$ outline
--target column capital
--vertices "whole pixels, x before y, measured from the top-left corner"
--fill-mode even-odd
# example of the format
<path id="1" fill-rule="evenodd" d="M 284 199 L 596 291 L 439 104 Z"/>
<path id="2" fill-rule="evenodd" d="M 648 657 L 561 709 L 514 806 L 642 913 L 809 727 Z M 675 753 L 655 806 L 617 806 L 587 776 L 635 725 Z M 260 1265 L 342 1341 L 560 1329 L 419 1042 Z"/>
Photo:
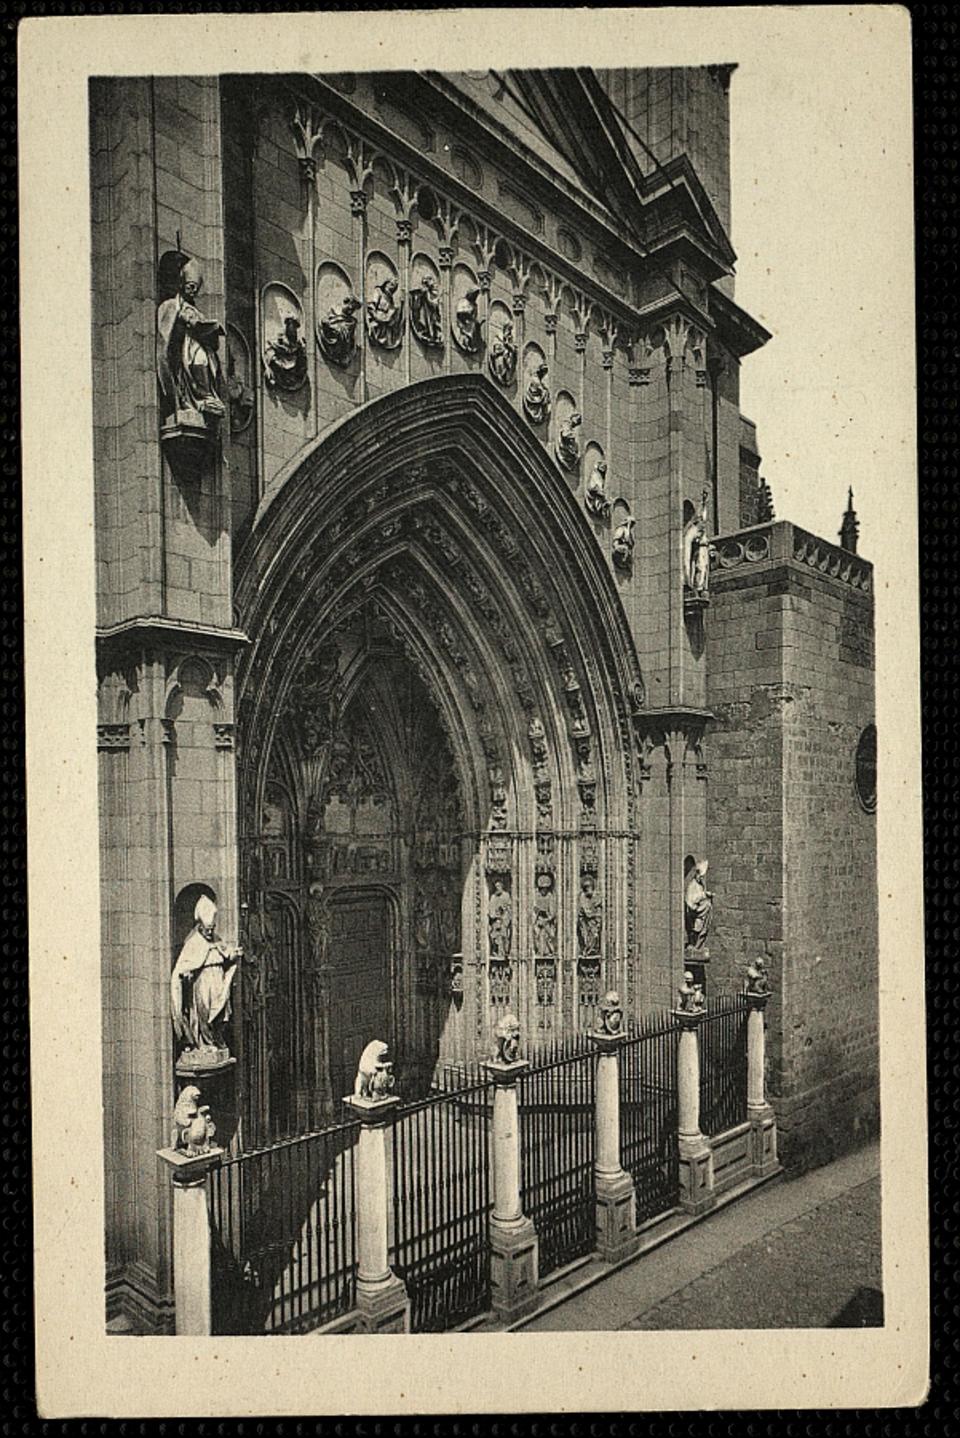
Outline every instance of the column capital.
<path id="1" fill-rule="evenodd" d="M 600 1054 L 615 1053 L 627 1040 L 629 1036 L 626 1032 L 608 1033 L 601 1031 L 590 1031 L 587 1036 L 590 1042 Z"/>
<path id="2" fill-rule="evenodd" d="M 400 1097 L 390 1095 L 379 1098 L 368 1098 L 357 1095 L 349 1095 L 343 1097 L 343 1103 L 364 1126 L 370 1128 L 382 1127 L 395 1121 L 401 1105 Z"/>
<path id="3" fill-rule="evenodd" d="M 189 1155 L 184 1150 L 165 1148 L 157 1150 L 157 1156 L 169 1169 L 172 1182 L 178 1188 L 197 1186 L 204 1184 L 209 1173 L 220 1167 L 225 1150 L 220 1147 L 213 1147 L 205 1153 L 196 1155 Z"/>
<path id="4" fill-rule="evenodd" d="M 745 992 L 745 997 L 750 1008 L 761 1011 L 765 1010 L 771 996 L 771 991 L 762 992 L 748 989 Z"/>
<path id="5" fill-rule="evenodd" d="M 495 1086 L 508 1086 L 515 1085 L 520 1076 L 530 1069 L 530 1061 L 521 1059 L 510 1062 L 502 1062 L 498 1060 L 487 1061 L 483 1063 L 483 1068 Z"/>
<path id="6" fill-rule="evenodd" d="M 687 1030 L 697 1030 L 706 1017 L 705 1010 L 683 1010 L 674 1008 L 671 1013 L 681 1028 Z"/>

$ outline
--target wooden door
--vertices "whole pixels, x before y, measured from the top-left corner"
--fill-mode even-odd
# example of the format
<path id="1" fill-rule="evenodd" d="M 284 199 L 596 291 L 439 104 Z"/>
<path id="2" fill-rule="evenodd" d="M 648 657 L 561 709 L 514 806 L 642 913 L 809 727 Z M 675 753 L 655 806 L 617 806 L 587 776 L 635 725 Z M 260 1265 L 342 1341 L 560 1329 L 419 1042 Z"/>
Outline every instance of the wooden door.
<path id="1" fill-rule="evenodd" d="M 333 1103 L 352 1092 L 360 1056 L 367 1043 L 376 1038 L 393 1045 L 390 987 L 391 912 L 388 897 L 379 893 L 347 893 L 336 895 L 331 904 L 329 960 L 330 974 L 330 1063 Z"/>

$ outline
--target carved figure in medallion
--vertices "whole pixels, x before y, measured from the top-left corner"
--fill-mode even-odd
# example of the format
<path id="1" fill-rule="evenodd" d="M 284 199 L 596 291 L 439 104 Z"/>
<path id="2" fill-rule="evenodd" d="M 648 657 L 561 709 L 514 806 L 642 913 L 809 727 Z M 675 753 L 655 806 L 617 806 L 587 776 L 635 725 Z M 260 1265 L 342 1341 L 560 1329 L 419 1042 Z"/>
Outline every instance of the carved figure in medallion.
<path id="1" fill-rule="evenodd" d="M 599 459 L 594 466 L 588 478 L 585 489 L 585 504 L 588 512 L 598 519 L 605 519 L 610 513 L 610 503 L 606 490 L 607 462 Z"/>
<path id="2" fill-rule="evenodd" d="M 512 945 L 512 900 L 501 879 L 497 878 L 493 884 L 493 891 L 490 897 L 488 909 L 489 950 L 490 958 L 503 959 L 509 958 Z"/>
<path id="3" fill-rule="evenodd" d="M 700 949 L 704 947 L 712 923 L 713 901 L 713 893 L 706 888 L 706 876 L 709 866 L 707 860 L 703 860 L 693 866 L 687 881 L 684 899 L 685 905 L 685 921 L 687 944 L 689 948 Z"/>
<path id="4" fill-rule="evenodd" d="M 539 872 L 536 879 L 536 891 L 534 897 L 533 944 L 535 956 L 544 958 L 555 956 L 557 951 L 557 904 L 553 876 L 547 872 Z"/>
<path id="5" fill-rule="evenodd" d="M 222 372 L 218 349 L 223 329 L 216 321 L 206 319 L 197 305 L 204 280 L 197 261 L 177 254 L 179 269 L 177 294 L 159 304 L 157 315 L 157 365 L 160 394 L 160 417 L 163 428 L 184 424 L 201 431 L 217 423 L 226 413 Z"/>
<path id="6" fill-rule="evenodd" d="M 568 468 L 574 468 L 580 462 L 580 448 L 576 430 L 582 425 L 582 415 L 578 412 L 574 412 L 569 417 L 560 427 L 556 444 L 556 457 L 561 464 Z"/>
<path id="7" fill-rule="evenodd" d="M 595 879 L 590 873 L 582 875 L 581 890 L 578 903 L 577 932 L 578 938 L 578 951 L 581 958 L 600 957 L 603 912 L 601 899 L 596 893 Z"/>
<path id="8" fill-rule="evenodd" d="M 400 344 L 403 313 L 403 300 L 397 296 L 398 281 L 391 275 L 376 286 L 372 299 L 368 301 L 366 309 L 368 334 L 372 342 L 381 348 L 392 349 Z"/>
<path id="9" fill-rule="evenodd" d="M 481 346 L 481 322 L 479 318 L 478 302 L 481 290 L 477 287 L 471 285 L 457 303 L 454 314 L 453 337 L 459 348 L 469 354 L 477 354 Z"/>
<path id="10" fill-rule="evenodd" d="M 514 337 L 514 327 L 512 322 L 506 322 L 501 327 L 498 338 L 493 342 L 488 359 L 488 367 L 491 374 L 498 384 L 504 387 L 509 386 L 515 377 L 518 360 L 518 352 Z"/>
<path id="11" fill-rule="evenodd" d="M 327 360 L 341 367 L 348 365 L 356 349 L 357 315 L 362 303 L 356 296 L 349 293 L 337 304 L 331 307 L 325 319 L 321 320 L 318 332 L 318 341 L 322 353 Z"/>
<path id="12" fill-rule="evenodd" d="M 612 556 L 615 566 L 622 570 L 628 569 L 632 563 L 635 546 L 635 526 L 636 522 L 633 517 L 629 517 L 615 528 L 612 540 Z"/>
<path id="13" fill-rule="evenodd" d="M 441 300 L 435 276 L 427 270 L 420 278 L 419 283 L 410 289 L 410 315 L 412 332 L 422 344 L 429 348 L 440 348 L 443 344 Z"/>
<path id="14" fill-rule="evenodd" d="M 306 344 L 299 334 L 301 322 L 296 314 L 287 314 L 284 318 L 282 331 L 267 342 L 264 348 L 264 370 L 266 382 L 269 386 L 288 392 L 296 391 L 303 385 L 307 374 L 307 361 Z"/>
<path id="15" fill-rule="evenodd" d="M 547 363 L 541 363 L 531 377 L 523 394 L 523 408 L 529 420 L 536 425 L 544 422 L 550 410 L 550 391 L 545 382 L 548 371 Z"/>
<path id="16" fill-rule="evenodd" d="M 217 908 L 212 899 L 203 894 L 196 903 L 195 924 L 183 945 L 171 975 L 171 1016 L 177 1038 L 186 1046 L 180 1061 L 195 1066 L 218 1064 L 230 1055 L 222 1033 L 231 1011 L 231 990 L 243 949 L 225 944 L 216 933 Z"/>

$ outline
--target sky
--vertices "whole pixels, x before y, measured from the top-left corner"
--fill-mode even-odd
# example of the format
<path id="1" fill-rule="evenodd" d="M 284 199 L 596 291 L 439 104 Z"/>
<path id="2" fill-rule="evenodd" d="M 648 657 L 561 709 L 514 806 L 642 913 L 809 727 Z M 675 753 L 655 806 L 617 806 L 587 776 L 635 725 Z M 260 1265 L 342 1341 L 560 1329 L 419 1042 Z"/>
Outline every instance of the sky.
<path id="1" fill-rule="evenodd" d="M 774 335 L 769 344 L 741 364 L 742 410 L 756 422 L 764 474 L 772 486 L 777 514 L 834 541 L 851 483 L 861 524 L 860 553 L 873 558 L 892 486 L 913 485 L 913 449 L 903 431 L 912 425 L 912 201 L 905 148 L 911 146 L 909 96 L 904 64 L 891 86 L 888 35 L 872 28 L 868 6 L 862 31 L 842 32 L 846 13 L 826 9 L 804 44 L 790 43 L 791 11 L 769 7 L 765 34 L 731 48 L 738 67 L 731 80 L 732 241 L 738 254 L 736 299 Z M 886 7 L 887 17 L 898 18 L 898 7 Z"/>

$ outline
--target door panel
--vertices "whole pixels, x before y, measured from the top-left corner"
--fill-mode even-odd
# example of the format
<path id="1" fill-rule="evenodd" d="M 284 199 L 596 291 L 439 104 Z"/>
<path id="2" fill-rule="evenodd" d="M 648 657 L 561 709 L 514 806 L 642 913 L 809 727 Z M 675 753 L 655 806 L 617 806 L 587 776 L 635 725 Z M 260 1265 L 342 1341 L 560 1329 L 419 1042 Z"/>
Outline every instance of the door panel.
<path id="1" fill-rule="evenodd" d="M 392 1045 L 390 990 L 391 913 L 389 901 L 385 895 L 373 893 L 348 893 L 336 896 L 331 905 L 330 944 L 330 1053 L 333 1102 L 352 1091 L 360 1056 L 367 1043 L 378 1038 Z"/>

